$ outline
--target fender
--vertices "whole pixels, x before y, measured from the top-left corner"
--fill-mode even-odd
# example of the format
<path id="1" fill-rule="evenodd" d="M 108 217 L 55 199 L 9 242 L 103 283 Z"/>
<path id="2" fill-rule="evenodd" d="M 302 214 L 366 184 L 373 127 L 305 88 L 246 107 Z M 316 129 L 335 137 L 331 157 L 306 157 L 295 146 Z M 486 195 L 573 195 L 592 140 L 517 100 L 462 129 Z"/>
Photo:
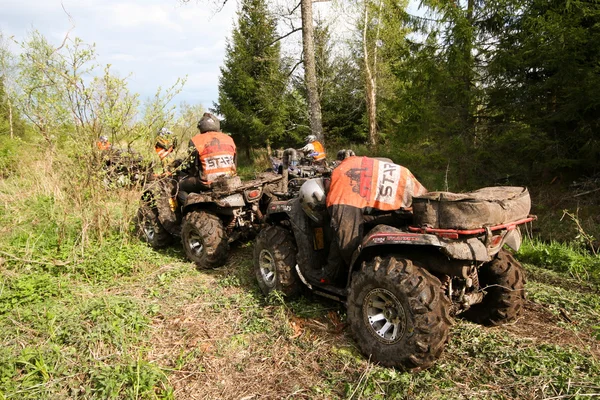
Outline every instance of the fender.
<path id="1" fill-rule="evenodd" d="M 237 193 L 221 198 L 215 199 L 210 191 L 205 193 L 190 193 L 187 198 L 184 207 L 184 211 L 186 211 L 195 205 L 209 204 L 213 204 L 219 207 L 226 208 L 230 208 L 243 207 L 245 203 L 243 195 L 241 193 Z"/>
<path id="2" fill-rule="evenodd" d="M 290 217 L 293 209 L 293 200 L 288 201 L 272 201 L 269 205 L 267 209 L 267 216 L 274 216 L 280 214 L 284 214 Z"/>
<path id="3" fill-rule="evenodd" d="M 287 201 L 274 201 L 269 204 L 267 211 L 267 219 L 273 221 L 288 220 L 291 225 L 290 231 L 293 235 L 296 243 L 297 248 L 296 261 L 303 276 L 312 276 L 315 271 L 320 270 L 322 265 L 318 255 L 314 248 L 312 233 L 312 228 L 310 220 L 303 211 L 297 197 Z"/>
<path id="4" fill-rule="evenodd" d="M 387 225 L 379 225 L 368 233 L 364 239 L 358 251 L 354 253 L 352 264 L 354 264 L 364 250 L 376 246 L 388 246 L 407 245 L 428 246 L 436 248 L 451 259 L 460 260 L 482 262 L 490 261 L 491 257 L 484 243 L 475 237 L 470 238 L 466 240 L 453 240 L 444 238 L 431 234 L 427 234 L 407 232 Z"/>

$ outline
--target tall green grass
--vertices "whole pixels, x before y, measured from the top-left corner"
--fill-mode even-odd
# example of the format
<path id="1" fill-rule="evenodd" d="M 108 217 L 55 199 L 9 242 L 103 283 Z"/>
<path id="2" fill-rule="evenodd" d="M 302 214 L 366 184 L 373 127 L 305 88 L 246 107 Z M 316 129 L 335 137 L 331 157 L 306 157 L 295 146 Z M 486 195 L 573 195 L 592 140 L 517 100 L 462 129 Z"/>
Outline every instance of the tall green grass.
<path id="1" fill-rule="evenodd" d="M 555 241 L 545 242 L 535 239 L 525 241 L 519 251 L 518 256 L 521 261 L 541 267 L 568 274 L 581 281 L 589 281 L 600 285 L 600 256 L 595 255 L 575 243 L 563 243 Z"/>

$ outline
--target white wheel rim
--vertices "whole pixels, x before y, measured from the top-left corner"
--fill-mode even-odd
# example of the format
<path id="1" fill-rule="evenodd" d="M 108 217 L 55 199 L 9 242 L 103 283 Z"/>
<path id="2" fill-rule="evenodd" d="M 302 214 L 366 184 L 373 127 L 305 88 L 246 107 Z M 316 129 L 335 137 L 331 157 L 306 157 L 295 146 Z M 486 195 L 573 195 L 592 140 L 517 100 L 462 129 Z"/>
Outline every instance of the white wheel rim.
<path id="1" fill-rule="evenodd" d="M 404 335 L 406 328 L 406 313 L 404 308 L 396 296 L 391 292 L 385 289 L 379 288 L 370 291 L 365 297 L 363 304 L 363 315 L 364 323 L 369 327 L 369 331 L 380 341 L 387 344 L 393 344 L 400 340 Z"/>
<path id="2" fill-rule="evenodd" d="M 276 271 L 274 258 L 268 250 L 264 249 L 259 253 L 259 267 L 261 276 L 264 283 L 269 287 L 274 287 L 276 282 Z"/>

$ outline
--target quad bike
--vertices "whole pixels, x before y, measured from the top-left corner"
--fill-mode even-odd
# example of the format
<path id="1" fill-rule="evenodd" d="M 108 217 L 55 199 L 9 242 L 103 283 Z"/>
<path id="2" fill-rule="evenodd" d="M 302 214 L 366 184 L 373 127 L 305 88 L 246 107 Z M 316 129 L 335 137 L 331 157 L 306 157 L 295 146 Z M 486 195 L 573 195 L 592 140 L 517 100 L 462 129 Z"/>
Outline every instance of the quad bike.
<path id="1" fill-rule="evenodd" d="M 136 224 L 139 236 L 153 247 L 158 248 L 168 245 L 176 238 L 181 238 L 186 255 L 192 261 L 201 269 L 213 268 L 222 265 L 226 260 L 230 243 L 242 239 L 253 238 L 259 230 L 268 203 L 272 198 L 282 177 L 275 174 L 264 173 L 254 180 L 242 183 L 238 176 L 219 179 L 212 186 L 212 190 L 199 193 L 190 193 L 183 202 L 178 196 L 178 178 L 166 176 L 158 177 L 148 182 L 144 189 L 141 205 L 137 214 Z"/>
<path id="2" fill-rule="evenodd" d="M 274 201 L 269 205 L 266 218 L 267 226 L 257 237 L 254 250 L 254 267 L 259 286 L 266 295 L 275 290 L 294 297 L 306 288 L 319 295 L 345 303 L 350 330 L 363 354 L 382 365 L 410 369 L 420 369 L 430 367 L 441 354 L 445 346 L 454 316 L 463 313 L 483 324 L 496 325 L 514 320 L 521 310 L 524 300 L 524 271 L 504 245 L 516 250 L 521 246 L 521 236 L 519 226 L 535 219 L 526 212 L 525 217 L 505 223 L 474 229 L 444 229 L 413 225 L 415 219 L 410 212 L 398 213 L 392 225 L 380 223 L 376 217 L 365 229 L 364 238 L 354 253 L 351 264 L 334 280 L 323 279 L 322 267 L 326 265 L 329 245 L 334 235 L 327 220 L 319 224 L 308 218 L 301 206 L 299 197 L 286 201 Z"/>
<path id="3" fill-rule="evenodd" d="M 106 188 L 123 187 L 128 187 L 142 182 L 151 167 L 144 162 L 141 156 L 130 150 L 121 150 L 112 148 L 103 152 L 102 157 L 103 182 Z"/>
<path id="4" fill-rule="evenodd" d="M 271 170 L 283 176 L 289 196 L 295 195 L 303 183 L 309 179 L 330 174 L 332 169 L 326 162 L 320 163 L 314 161 L 313 158 L 306 156 L 302 151 L 291 148 L 284 150 L 276 150 L 275 155 L 271 157 L 272 168 Z"/>

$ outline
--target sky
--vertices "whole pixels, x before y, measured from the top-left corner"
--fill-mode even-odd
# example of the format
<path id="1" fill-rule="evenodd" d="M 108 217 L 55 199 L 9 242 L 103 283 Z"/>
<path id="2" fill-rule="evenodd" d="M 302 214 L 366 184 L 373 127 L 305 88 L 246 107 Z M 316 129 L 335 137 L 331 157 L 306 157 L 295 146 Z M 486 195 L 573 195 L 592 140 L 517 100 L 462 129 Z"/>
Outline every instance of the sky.
<path id="1" fill-rule="evenodd" d="M 58 46 L 72 25 L 63 8 L 71 15 L 75 26 L 69 37 L 78 37 L 89 43 L 96 43 L 97 60 L 100 65 L 112 64 L 111 68 L 122 77 L 131 74 L 129 86 L 132 91 L 139 93 L 143 99 L 153 96 L 159 86 L 170 87 L 178 78 L 187 76 L 187 82 L 183 90 L 176 98 L 177 103 L 185 101 L 191 104 L 201 103 L 207 109 L 218 97 L 218 79 L 225 52 L 226 39 L 230 36 L 235 16 L 236 6 L 234 1 L 230 1 L 220 13 L 215 8 L 192 1 L 184 5 L 178 0 L 61 0 L 43 0 L 0 0 L 0 28 L 5 36 L 14 36 L 18 40 L 23 40 L 30 31 L 37 29 L 53 44 Z"/>
<path id="2" fill-rule="evenodd" d="M 69 37 L 79 37 L 87 43 L 95 43 L 99 65 L 111 64 L 111 70 L 123 77 L 130 75 L 129 84 L 130 90 L 139 93 L 143 99 L 153 96 L 159 86 L 165 88 L 169 87 L 179 78 L 187 77 L 187 82 L 182 91 L 175 99 L 176 103 L 202 104 L 207 109 L 218 99 L 218 81 L 225 54 L 226 39 L 230 37 L 235 20 L 237 1 L 229 0 L 224 8 L 219 11 L 207 2 L 191 0 L 185 4 L 178 0 L 0 0 L 0 29 L 5 36 L 14 36 L 18 40 L 23 40 L 30 31 L 37 29 L 52 43 L 58 46 L 72 26 L 65 9 L 73 19 L 74 27 Z M 328 3 L 314 3 L 315 12 L 327 13 Z M 295 42 L 300 41 L 300 33 L 296 33 Z"/>

